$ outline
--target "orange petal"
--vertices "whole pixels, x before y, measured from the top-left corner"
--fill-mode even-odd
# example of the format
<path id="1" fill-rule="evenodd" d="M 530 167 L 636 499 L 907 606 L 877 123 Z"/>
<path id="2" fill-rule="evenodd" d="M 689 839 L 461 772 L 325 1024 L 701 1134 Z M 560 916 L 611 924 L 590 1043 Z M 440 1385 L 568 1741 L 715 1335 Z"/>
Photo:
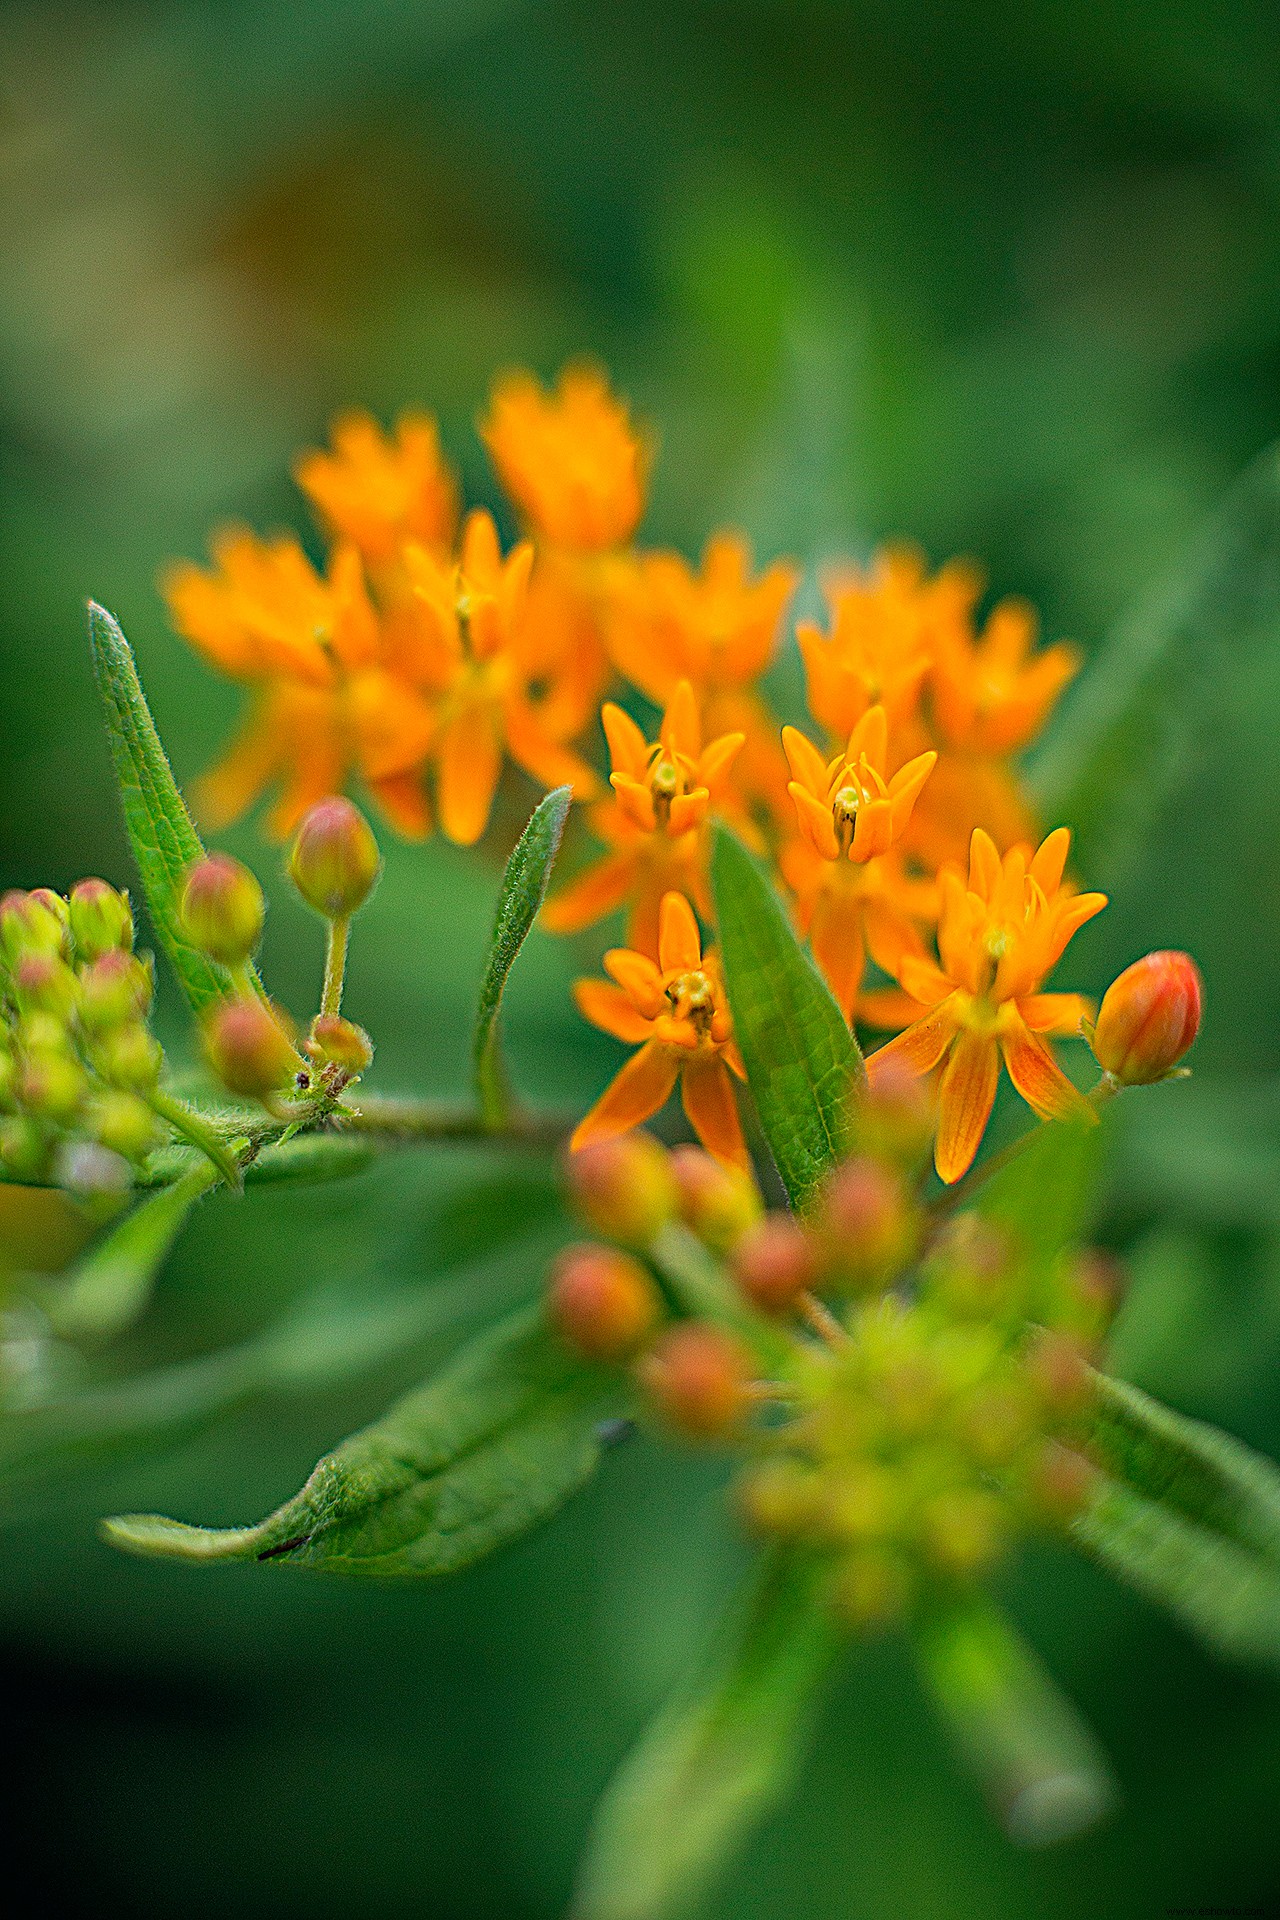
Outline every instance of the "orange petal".
<path id="1" fill-rule="evenodd" d="M 993 1108 L 999 1072 L 999 1049 L 993 1036 L 965 1031 L 959 1035 L 940 1083 L 938 1132 L 935 1144 L 935 1165 L 940 1178 L 949 1185 L 957 1181 L 973 1162 Z"/>
<path id="2" fill-rule="evenodd" d="M 883 773 L 887 752 L 887 717 L 883 706 L 877 704 L 868 708 L 856 724 L 849 737 L 846 758 L 854 766 L 864 754 L 870 767 L 877 772 Z"/>
<path id="3" fill-rule="evenodd" d="M 571 1150 L 576 1150 L 594 1141 L 609 1139 L 642 1124 L 665 1104 L 677 1080 L 678 1062 L 669 1050 L 649 1041 L 624 1065 L 600 1098 L 575 1129 L 570 1141 Z"/>
<path id="4" fill-rule="evenodd" d="M 847 1022 L 851 1023 L 854 1006 L 865 968 L 865 950 L 862 929 L 862 905 L 858 897 L 843 890 L 824 888 L 815 901 L 809 928 L 809 937 L 814 958 Z"/>
<path id="5" fill-rule="evenodd" d="M 1001 1043 L 1006 1066 L 1013 1084 L 1026 1102 L 1043 1119 L 1075 1117 L 1097 1119 L 1094 1110 L 1057 1064 L 1044 1040 L 1020 1024 L 1002 1036 Z"/>
<path id="6" fill-rule="evenodd" d="M 1026 1025 L 1034 1032 L 1070 1036 L 1079 1035 L 1082 1021 L 1094 1017 L 1094 1003 L 1087 995 L 1053 992 L 1025 996 L 1017 1002 L 1018 1011 Z"/>
<path id="7" fill-rule="evenodd" d="M 572 990 L 575 1003 L 580 1013 L 596 1027 L 629 1045 L 640 1045 L 651 1038 L 651 1022 L 638 1012 L 622 988 L 608 981 L 584 979 L 574 982 Z"/>
<path id="8" fill-rule="evenodd" d="M 1001 858 L 993 840 L 982 828 L 974 828 L 970 847 L 969 888 L 989 901 L 999 883 L 1002 872 Z"/>
<path id="9" fill-rule="evenodd" d="M 687 1118 L 707 1151 L 723 1162 L 744 1169 L 750 1166 L 728 1067 L 718 1055 L 691 1060 L 684 1067 L 681 1077 L 682 1102 Z"/>
<path id="10" fill-rule="evenodd" d="M 839 857 L 839 845 L 830 808 L 822 803 L 800 782 L 792 780 L 787 787 L 794 802 L 799 823 L 807 838 L 824 859 L 834 860 Z"/>
<path id="11" fill-rule="evenodd" d="M 724 778 L 740 752 L 746 738 L 743 732 L 724 734 L 712 742 L 701 755 L 697 767 L 698 784 L 713 792 Z"/>
<path id="12" fill-rule="evenodd" d="M 659 962 L 663 973 L 696 970 L 702 963 L 701 939 L 696 916 L 684 895 L 673 891 L 664 895 L 661 905 L 659 923 Z"/>
<path id="13" fill-rule="evenodd" d="M 868 1075 L 873 1085 L 885 1067 L 903 1068 L 918 1077 L 930 1072 L 939 1062 L 957 1031 L 957 1020 L 949 1002 L 945 1002 L 868 1057 L 866 1064 Z"/>
<path id="14" fill-rule="evenodd" d="M 366 781 L 369 790 L 380 810 L 397 832 L 407 839 L 417 841 L 425 839 L 431 831 L 431 814 L 428 799 L 418 773 L 409 772 Z"/>
<path id="15" fill-rule="evenodd" d="M 579 755 L 552 737 L 541 724 L 536 710 L 524 700 L 512 700 L 507 703 L 504 716 L 507 748 L 513 760 L 537 782 L 548 789 L 562 785 L 571 786 L 575 800 L 593 799 L 600 788 L 596 774 Z"/>
<path id="16" fill-rule="evenodd" d="M 618 805 L 628 820 L 643 832 L 653 832 L 656 827 L 656 815 L 652 793 L 648 786 L 622 771 L 614 771 L 609 778 L 617 796 Z"/>
<path id="17" fill-rule="evenodd" d="M 827 776 L 826 763 L 812 742 L 795 727 L 785 726 L 782 730 L 782 743 L 794 779 L 816 797 L 824 797 L 827 790 Z"/>
<path id="18" fill-rule="evenodd" d="M 635 856 L 628 851 L 607 856 L 595 862 L 546 901 L 542 914 L 543 927 L 554 933 L 573 933 L 592 925 L 621 906 L 627 897 L 635 872 Z"/>
<path id="19" fill-rule="evenodd" d="M 1049 834 L 1041 844 L 1031 861 L 1030 870 L 1031 877 L 1036 880 L 1046 894 L 1053 894 L 1061 883 L 1070 847 L 1071 834 L 1068 828 L 1060 827 Z"/>
<path id="20" fill-rule="evenodd" d="M 642 780 L 647 769 L 648 745 L 639 727 L 623 709 L 612 702 L 606 702 L 601 709 L 601 718 L 609 748 L 612 768 L 617 772 L 628 774 L 634 780 Z"/>
<path id="21" fill-rule="evenodd" d="M 485 831 L 501 771 L 502 751 L 492 713 L 477 703 L 464 707 L 445 727 L 438 749 L 437 802 L 442 832 L 457 845 L 473 845 Z"/>
<path id="22" fill-rule="evenodd" d="M 695 761 L 701 748 L 701 729 L 696 698 L 691 683 L 685 678 L 678 683 L 664 713 L 660 731 L 662 744 Z"/>
<path id="23" fill-rule="evenodd" d="M 604 970 L 617 982 L 640 1013 L 650 1019 L 657 1017 L 666 1007 L 659 970 L 654 962 L 645 955 L 626 948 L 616 948 L 606 952 L 603 961 Z"/>
<path id="24" fill-rule="evenodd" d="M 889 794 L 893 825 L 892 830 L 894 839 L 901 834 L 906 826 L 920 792 L 937 762 L 937 752 L 929 751 L 916 757 L 899 770 L 890 783 Z"/>
<path id="25" fill-rule="evenodd" d="M 857 1024 L 882 1032 L 895 1032 L 917 1021 L 921 1013 L 920 1003 L 897 988 L 872 989 L 858 996 L 856 1006 Z"/>

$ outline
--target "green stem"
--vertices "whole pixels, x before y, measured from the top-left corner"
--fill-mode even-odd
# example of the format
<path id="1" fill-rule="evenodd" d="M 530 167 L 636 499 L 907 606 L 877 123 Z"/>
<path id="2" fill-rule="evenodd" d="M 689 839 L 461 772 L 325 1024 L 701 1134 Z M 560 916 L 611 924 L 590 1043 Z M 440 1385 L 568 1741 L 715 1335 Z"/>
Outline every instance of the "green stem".
<path id="1" fill-rule="evenodd" d="M 337 1118 L 341 1130 L 371 1134 L 406 1143 L 439 1139 L 503 1141 L 534 1147 L 555 1147 L 562 1144 L 572 1130 L 575 1119 L 567 1114 L 518 1112 L 509 1115 L 505 1125 L 496 1132 L 474 1104 L 361 1094 L 358 1106 Z"/>
<path id="2" fill-rule="evenodd" d="M 340 1013 L 350 926 L 350 916 L 341 916 L 327 922 L 327 941 L 324 980 L 320 1011 L 322 1016 L 335 1016 Z"/>
<path id="3" fill-rule="evenodd" d="M 932 1203 L 931 1211 L 937 1217 L 946 1217 L 965 1204 L 996 1174 L 1020 1157 L 1053 1121 L 1043 1121 L 976 1166 Z M 1086 1097 L 1096 1113 L 1121 1091 L 1120 1083 L 1105 1072 Z"/>
<path id="4" fill-rule="evenodd" d="M 238 1190 L 241 1185 L 240 1153 L 246 1143 L 241 1129 L 230 1142 L 226 1141 L 203 1118 L 179 1101 L 157 1088 L 151 1095 L 149 1102 L 154 1112 L 207 1157 L 217 1169 L 228 1186 Z"/>

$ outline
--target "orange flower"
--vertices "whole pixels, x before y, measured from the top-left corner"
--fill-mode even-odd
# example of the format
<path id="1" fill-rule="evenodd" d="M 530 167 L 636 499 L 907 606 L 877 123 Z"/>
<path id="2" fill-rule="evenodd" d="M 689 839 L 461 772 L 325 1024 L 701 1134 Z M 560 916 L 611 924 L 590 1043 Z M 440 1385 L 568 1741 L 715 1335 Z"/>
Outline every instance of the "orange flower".
<path id="1" fill-rule="evenodd" d="M 715 954 L 703 955 L 697 921 L 686 898 L 672 891 L 662 898 L 657 961 L 629 949 L 611 949 L 603 963 L 612 981 L 579 980 L 573 990 L 578 1009 L 598 1028 L 639 1049 L 576 1128 L 570 1143 L 573 1150 L 622 1134 L 646 1121 L 664 1105 L 679 1079 L 685 1115 L 707 1150 L 727 1164 L 749 1167 L 731 1076 L 745 1079 L 745 1070 L 732 1031 L 732 1023 Z"/>
<path id="2" fill-rule="evenodd" d="M 845 751 L 826 762 L 806 736 L 793 727 L 783 727 L 782 739 L 793 776 L 789 786 L 801 829 L 823 860 L 848 859 L 859 864 L 887 851 L 906 826 L 919 793 L 938 759 L 931 750 L 914 757 L 887 781 L 884 774 L 887 758 L 888 734 L 885 708 L 878 705 L 868 708 L 851 731 Z"/>
<path id="3" fill-rule="evenodd" d="M 542 723 L 520 639 L 534 550 L 524 542 L 503 558 L 493 520 L 488 513 L 478 509 L 469 515 L 463 530 L 461 556 L 455 566 L 420 548 L 406 548 L 405 560 L 421 613 L 415 629 L 401 631 L 403 669 L 439 700 L 434 753 L 438 810 L 443 833 L 457 844 L 472 845 L 486 829 L 502 768 L 504 751 L 542 785 L 571 784 L 581 798 L 596 787 L 592 770 Z"/>
<path id="4" fill-rule="evenodd" d="M 398 417 L 393 435 L 386 435 L 369 414 L 356 410 L 338 416 L 331 428 L 332 450 L 306 451 L 295 465 L 295 477 L 325 526 L 336 538 L 350 541 L 370 564 L 395 561 L 402 546 L 409 541 L 435 548 L 448 548 L 457 524 L 457 484 L 441 453 L 436 423 L 426 414 L 407 412 Z"/>
<path id="5" fill-rule="evenodd" d="M 629 901 L 628 938 L 631 947 L 651 955 L 658 951 L 659 905 L 672 889 L 691 892 L 709 918 L 703 829 L 742 743 L 742 734 L 723 735 L 704 746 L 693 689 L 686 680 L 678 684 L 663 717 L 657 742 L 648 742 L 635 722 L 618 706 L 606 702 L 601 715 L 611 755 L 614 800 L 592 811 L 592 830 L 612 849 L 547 902 L 543 921 L 552 932 L 580 931 Z"/>
<path id="6" fill-rule="evenodd" d="M 1022 601 L 1008 598 L 993 609 L 980 639 L 965 622 L 946 625 L 938 633 L 932 676 L 933 719 L 942 744 L 951 749 L 984 756 L 1002 756 L 1019 751 L 1039 732 L 1063 689 L 1080 667 L 1078 650 L 1062 642 L 1032 654 L 1038 623 L 1033 607 Z"/>
<path id="7" fill-rule="evenodd" d="M 566 366 L 554 391 L 548 392 L 527 372 L 511 372 L 496 384 L 480 430 L 504 488 L 536 535 L 551 545 L 578 552 L 599 551 L 621 545 L 631 537 L 643 511 L 647 456 L 625 406 L 611 394 L 605 375 L 587 363 Z"/>
<path id="8" fill-rule="evenodd" d="M 1042 992 L 1041 987 L 1074 933 L 1107 904 L 1103 893 L 1076 893 L 1062 882 L 1071 835 L 1062 827 L 1049 835 L 1034 854 L 1029 846 L 1015 846 L 1002 859 L 991 839 L 979 829 L 973 833 L 967 885 L 957 869 L 944 870 L 938 933 L 939 965 L 921 951 L 904 953 L 894 971 L 904 989 L 919 1005 L 921 1017 L 867 1061 L 872 1082 L 889 1067 L 902 1066 L 921 1076 L 945 1061 L 940 1083 L 935 1163 L 941 1179 L 952 1184 L 971 1166 L 993 1107 L 1001 1056 L 1015 1088 L 1041 1118 L 1091 1114 L 1093 1110 L 1058 1066 L 1044 1036 L 1077 1033 L 1089 1005 L 1080 995 Z"/>

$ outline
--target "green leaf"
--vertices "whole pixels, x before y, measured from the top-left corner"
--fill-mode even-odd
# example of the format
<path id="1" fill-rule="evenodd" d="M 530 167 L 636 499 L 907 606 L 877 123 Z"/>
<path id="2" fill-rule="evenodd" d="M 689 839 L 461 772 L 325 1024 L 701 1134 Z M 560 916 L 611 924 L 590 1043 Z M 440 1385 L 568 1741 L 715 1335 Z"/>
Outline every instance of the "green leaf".
<path id="1" fill-rule="evenodd" d="M 615 1409 L 616 1384 L 574 1358 L 549 1326 L 540 1305 L 523 1310 L 476 1339 L 428 1384 L 400 1401 L 385 1417 L 347 1440 L 320 1462 L 301 1491 L 255 1527 L 209 1530 L 154 1515 L 128 1515 L 104 1521 L 103 1532 L 112 1543 L 134 1552 L 199 1562 L 289 1559 L 294 1564 L 375 1575 L 435 1575 L 459 1569 L 526 1531 L 557 1508 L 591 1476 L 599 1457 L 598 1423 Z"/>
<path id="2" fill-rule="evenodd" d="M 133 1321 L 148 1301 L 158 1271 L 196 1202 L 221 1178 L 218 1170 L 212 1163 L 202 1160 L 173 1184 L 145 1198 L 91 1250 L 47 1303 L 48 1316 L 55 1332 L 67 1338 L 104 1339 Z"/>
<path id="3" fill-rule="evenodd" d="M 498 1018 L 507 978 L 543 902 L 572 801 L 572 789 L 564 785 L 547 794 L 534 811 L 507 863 L 496 913 L 489 954 L 479 996 L 473 1042 L 474 1081 L 482 1118 L 489 1129 L 500 1130 L 510 1110 L 510 1096 L 498 1042 Z"/>
<path id="4" fill-rule="evenodd" d="M 754 1823 L 783 1795 L 799 1760 L 811 1707 L 843 1644 L 839 1629 L 815 1588 L 813 1567 L 791 1555 L 768 1557 L 745 1607 L 728 1625 L 706 1674 L 662 1711 L 615 1777 L 596 1815 L 572 1913 L 574 1920 L 665 1920 L 690 1908 Z"/>
<path id="5" fill-rule="evenodd" d="M 1051 1284 L 1060 1254 L 1080 1241 L 1091 1216 L 1101 1160 L 1103 1125 L 1074 1119 L 1039 1124 L 993 1174 L 974 1198 L 976 1210 L 1007 1234 L 1019 1271 L 1019 1293 L 1025 1313 L 1035 1319 L 1043 1309 L 1043 1289 Z"/>
<path id="6" fill-rule="evenodd" d="M 829 990 L 799 944 L 773 888 L 754 859 L 727 828 L 716 828 L 712 869 L 721 953 L 735 1029 L 762 1127 L 793 1206 L 802 1207 L 846 1145 L 850 1091 L 864 1074 L 860 1052 Z"/>
<path id="7" fill-rule="evenodd" d="M 204 955 L 185 941 L 179 928 L 178 907 L 186 871 L 205 851 L 178 790 L 143 693 L 131 649 L 115 619 L 93 601 L 89 606 L 89 627 L 96 679 L 106 715 L 112 756 L 128 834 L 152 923 L 191 1008 L 198 1014 L 226 993 L 226 979 Z"/>
<path id="8" fill-rule="evenodd" d="M 1025 1846 L 1043 1846 L 1071 1838 L 1096 1823 L 1115 1802 L 1114 1783 L 1104 1755 L 1076 1711 L 1005 1617 L 985 1599 L 969 1598 L 927 1617 L 914 1632 L 914 1645 L 921 1676 L 1010 1839 Z"/>
<path id="9" fill-rule="evenodd" d="M 1076 835 L 1075 859 L 1094 881 L 1111 884 L 1131 866 L 1149 825 L 1174 794 L 1190 786 L 1213 739 L 1203 722 L 1206 703 L 1240 671 L 1243 660 L 1273 646 L 1280 615 L 1280 447 L 1262 453 L 1229 494 L 1182 566 L 1132 613 L 1082 676 L 1029 770 L 1039 809 L 1047 821 L 1069 821 Z"/>

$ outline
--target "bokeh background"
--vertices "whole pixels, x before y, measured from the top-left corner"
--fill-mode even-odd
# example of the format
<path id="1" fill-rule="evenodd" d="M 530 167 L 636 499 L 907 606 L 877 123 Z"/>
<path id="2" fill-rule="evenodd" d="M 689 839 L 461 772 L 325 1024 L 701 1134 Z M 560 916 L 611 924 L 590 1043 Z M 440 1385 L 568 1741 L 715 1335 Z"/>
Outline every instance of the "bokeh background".
<path id="1" fill-rule="evenodd" d="M 1118 1141 L 1099 1229 L 1133 1273 L 1113 1358 L 1128 1376 L 1280 1455 L 1280 506 L 1256 468 L 1207 605 L 1180 586 L 1204 520 L 1280 431 L 1280 58 L 1268 0 L 919 5 L 907 0 L 555 0 L 223 0 L 10 5 L 0 31 L 0 882 L 129 877 L 84 643 L 83 598 L 102 598 L 125 622 L 181 778 L 205 764 L 237 704 L 167 633 L 154 575 L 225 516 L 305 524 L 287 466 L 340 404 L 433 407 L 475 499 L 491 492 L 472 422 L 494 367 L 595 351 L 662 434 L 649 537 L 692 550 L 722 520 L 810 563 L 893 534 L 983 559 L 995 589 L 1032 595 L 1050 632 L 1102 652 L 1115 635 L 1184 626 L 1166 673 L 1176 720 L 1153 793 L 1118 792 L 1125 851 L 1097 845 L 1116 904 L 1081 940 L 1074 984 L 1095 987 L 1147 946 L 1187 945 L 1205 964 L 1211 1009 L 1192 1084 L 1149 1096 Z M 478 1153 L 413 1158 L 341 1187 L 210 1201 L 169 1265 L 151 1314 L 106 1356 L 41 1356 L 17 1306 L 1 1323 L 18 1440 L 0 1444 L 0 1679 L 5 1699 L 4 1878 L 31 1914 L 544 1920 L 562 1911 L 590 1806 L 632 1736 L 697 1651 L 739 1565 L 717 1466 L 635 1441 L 552 1526 L 451 1584 L 385 1590 L 266 1570 L 187 1570 L 124 1560 L 95 1541 L 97 1514 L 150 1506 L 209 1521 L 255 1518 L 296 1486 L 315 1458 L 493 1308 L 530 1290 L 555 1224 L 540 1170 L 522 1175 L 526 1244 L 483 1190 L 494 1165 Z M 1020 1855 L 997 1837 L 891 1645 L 851 1659 L 792 1805 L 758 1836 L 713 1906 L 725 1920 L 1007 1920 L 1134 1916 L 1280 1900 L 1280 1700 L 1272 1683 L 1215 1667 L 1151 1609 L 1048 1550 L 1009 1575 L 1011 1606 L 1109 1744 L 1127 1797 L 1109 1827 L 1056 1854 Z M 382 1085 L 457 1089 L 497 862 L 436 846 L 390 853 L 388 876 L 356 939 L 349 1006 L 378 1036 Z M 613 1055 L 569 1013 L 572 954 L 535 934 L 514 987 L 510 1032 L 526 1083 L 576 1101 L 600 1086 Z M 107 1458 L 40 1412 L 41 1396 L 93 1389 L 120 1429 L 122 1379 L 168 1368 L 164 1430 Z M 277 883 L 265 958 L 275 988 L 301 1011 L 315 991 L 319 934 Z M 228 842 L 270 878 L 279 865 L 248 826 Z"/>

